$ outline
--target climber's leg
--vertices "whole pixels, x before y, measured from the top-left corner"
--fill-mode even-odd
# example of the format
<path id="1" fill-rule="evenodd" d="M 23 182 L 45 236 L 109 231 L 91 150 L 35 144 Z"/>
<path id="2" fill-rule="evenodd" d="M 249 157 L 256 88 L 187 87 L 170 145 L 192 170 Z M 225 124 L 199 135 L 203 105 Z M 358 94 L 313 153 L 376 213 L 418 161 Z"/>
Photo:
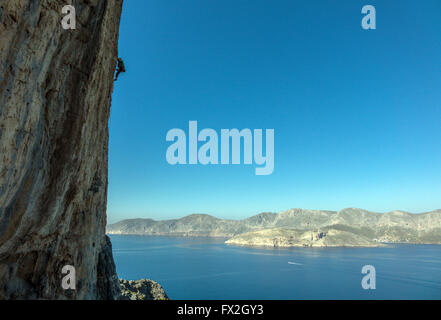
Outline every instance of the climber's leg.
<path id="1" fill-rule="evenodd" d="M 119 75 L 121 72 L 120 68 L 119 70 L 118 68 L 114 81 L 116 81 L 117 80 Z"/>

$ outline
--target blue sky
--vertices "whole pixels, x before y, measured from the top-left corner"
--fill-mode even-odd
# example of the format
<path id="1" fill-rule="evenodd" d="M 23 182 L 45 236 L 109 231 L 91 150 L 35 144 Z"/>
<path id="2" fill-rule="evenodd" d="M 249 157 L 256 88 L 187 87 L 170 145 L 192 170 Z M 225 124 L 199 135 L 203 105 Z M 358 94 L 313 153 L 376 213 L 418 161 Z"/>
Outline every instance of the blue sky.
<path id="1" fill-rule="evenodd" d="M 397 209 L 419 212 L 441 208 L 441 2 L 437 0 L 413 1 L 351 1 L 187 0 L 125 0 L 120 30 L 119 55 L 124 59 L 127 71 L 115 84 L 110 123 L 108 214 L 110 223 L 124 218 L 143 217 L 162 219 L 181 217 L 191 213 L 207 213 L 224 218 L 242 218 L 266 211 L 276 212 L 291 208 L 339 210 L 346 207 L 357 207 L 380 212 Z M 255 176 L 254 165 L 169 165 L 166 160 L 166 150 L 171 143 L 166 141 L 167 130 L 180 128 L 188 132 L 189 120 L 197 120 L 199 129 L 212 128 L 218 132 L 224 128 L 275 129 L 274 174 L 266 176 Z M 363 30 L 361 8 L 366 4 L 375 5 L 377 13 L 377 30 Z"/>

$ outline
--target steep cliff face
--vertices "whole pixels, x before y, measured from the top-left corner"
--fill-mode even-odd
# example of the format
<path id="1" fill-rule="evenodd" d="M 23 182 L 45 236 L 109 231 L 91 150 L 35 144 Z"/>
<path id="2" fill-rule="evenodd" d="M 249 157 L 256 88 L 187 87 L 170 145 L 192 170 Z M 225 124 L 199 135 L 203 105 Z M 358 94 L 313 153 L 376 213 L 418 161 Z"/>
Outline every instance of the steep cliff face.
<path id="1" fill-rule="evenodd" d="M 107 180 L 108 124 L 113 86 L 113 76 L 117 55 L 118 31 L 123 0 L 75 0 L 71 2 L 76 8 L 76 30 L 64 30 L 61 25 L 62 8 L 69 1 L 61 0 L 0 0 L 0 298 L 7 299 L 113 299 L 119 295 L 120 289 L 113 262 L 110 241 L 105 237 Z M 76 290 L 64 290 L 61 285 L 64 265 L 73 265 L 76 270 Z"/>

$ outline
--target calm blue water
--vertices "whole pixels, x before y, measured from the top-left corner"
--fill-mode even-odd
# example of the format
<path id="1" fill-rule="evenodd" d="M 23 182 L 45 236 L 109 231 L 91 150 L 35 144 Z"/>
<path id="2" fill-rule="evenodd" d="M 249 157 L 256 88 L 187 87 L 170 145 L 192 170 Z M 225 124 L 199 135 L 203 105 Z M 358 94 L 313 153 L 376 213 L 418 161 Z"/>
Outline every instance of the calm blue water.
<path id="1" fill-rule="evenodd" d="M 118 277 L 126 279 L 150 278 L 160 283 L 172 299 L 441 299 L 441 246 L 433 245 L 396 245 L 386 248 L 314 248 L 267 249 L 227 246 L 222 242 L 226 239 L 134 236 L 118 236 L 111 236 Z M 364 265 L 373 265 L 376 269 L 376 290 L 363 290 L 361 286 L 361 270 Z"/>

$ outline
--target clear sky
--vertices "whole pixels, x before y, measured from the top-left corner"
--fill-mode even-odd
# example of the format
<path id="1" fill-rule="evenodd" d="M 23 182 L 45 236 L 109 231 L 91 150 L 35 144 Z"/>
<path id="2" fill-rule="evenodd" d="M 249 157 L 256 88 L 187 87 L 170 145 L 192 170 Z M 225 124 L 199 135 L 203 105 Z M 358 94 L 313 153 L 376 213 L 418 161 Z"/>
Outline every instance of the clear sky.
<path id="1" fill-rule="evenodd" d="M 127 71 L 115 84 L 110 123 L 109 183 L 108 211 L 109 222 L 136 217 L 163 219 L 180 217 L 193 213 L 206 213 L 223 218 L 242 218 L 266 211 L 276 212 L 292 208 L 339 210 L 350 206 L 380 212 L 397 209 L 420 212 L 441 208 L 441 0 L 410 1 L 244 0 L 127 0 L 124 5 L 120 30 L 119 55 L 124 59 Z M 224 128 L 275 129 L 275 162 L 273 175 L 255 176 L 254 165 L 169 165 L 166 160 L 166 150 L 171 143 L 166 141 L 167 130 L 180 128 L 187 132 L 189 120 L 197 120 L 199 129 L 211 128 L 219 132 Z M 363 30 L 361 8 L 368 3 L 376 7 L 376 30 Z"/>

